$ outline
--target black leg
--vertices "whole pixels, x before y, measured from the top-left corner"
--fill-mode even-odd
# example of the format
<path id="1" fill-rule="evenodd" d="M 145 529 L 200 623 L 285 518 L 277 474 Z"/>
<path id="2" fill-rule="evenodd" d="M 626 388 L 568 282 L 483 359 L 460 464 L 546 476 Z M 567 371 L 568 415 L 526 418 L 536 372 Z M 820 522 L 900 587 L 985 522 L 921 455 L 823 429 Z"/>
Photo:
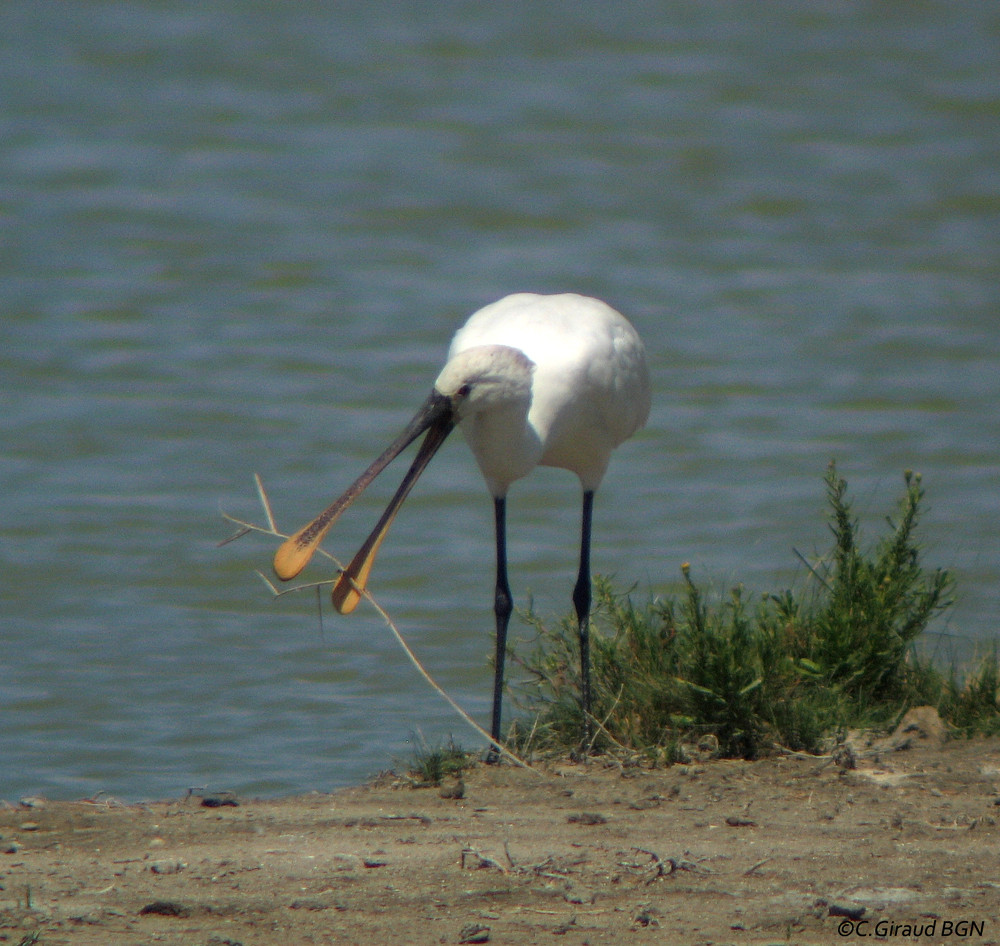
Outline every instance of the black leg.
<path id="1" fill-rule="evenodd" d="M 589 620 L 591 604 L 590 550 L 594 491 L 584 491 L 583 498 L 580 563 L 578 576 L 573 595 L 573 602 L 578 622 L 581 663 L 581 703 L 583 715 L 583 737 L 584 749 L 589 749 L 593 736 L 590 675 Z"/>
<path id="2" fill-rule="evenodd" d="M 496 546 L 496 580 L 494 606 L 496 621 L 496 647 L 491 736 L 496 744 L 500 741 L 502 703 L 507 630 L 513 607 L 507 572 L 505 497 L 494 498 Z M 499 759 L 499 753 L 495 745 L 489 751 L 487 761 L 494 762 Z"/>

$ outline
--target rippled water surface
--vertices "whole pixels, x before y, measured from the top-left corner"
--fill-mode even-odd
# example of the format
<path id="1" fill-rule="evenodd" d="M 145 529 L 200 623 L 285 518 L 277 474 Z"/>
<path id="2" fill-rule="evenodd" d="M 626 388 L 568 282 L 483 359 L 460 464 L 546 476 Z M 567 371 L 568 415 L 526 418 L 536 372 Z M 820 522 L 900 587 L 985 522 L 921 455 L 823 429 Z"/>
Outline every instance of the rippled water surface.
<path id="1" fill-rule="evenodd" d="M 273 601 L 253 570 L 267 568 L 273 543 L 254 537 L 217 549 L 229 530 L 219 512 L 261 519 L 251 473 L 264 477 L 281 528 L 294 529 L 337 494 L 404 423 L 434 380 L 450 335 L 473 309 L 512 290 L 575 290 L 603 297 L 631 317 L 647 342 L 655 388 L 649 428 L 618 453 L 598 498 L 594 567 L 645 594 L 672 590 L 685 560 L 703 581 L 769 592 L 803 578 L 797 556 L 826 548 L 822 475 L 831 458 L 849 480 L 860 518 L 873 536 L 901 493 L 903 469 L 920 470 L 929 494 L 924 530 L 929 562 L 956 570 L 959 602 L 934 637 L 943 656 L 972 651 L 997 634 L 1000 434 L 1000 16 L 985 2 L 771 3 L 704 2 L 597 4 L 332 4 L 211 1 L 189 3 L 11 0 L 0 14 L 0 468 L 1 798 L 33 792 L 71 798 L 102 790 L 130 799 L 174 795 L 194 786 L 273 794 L 343 785 L 411 755 L 413 740 L 477 739 L 419 679 L 374 614 L 318 619 L 310 592 Z M 492 549 L 490 501 L 460 437 L 442 451 L 397 522 L 372 586 L 440 683 L 481 720 L 488 710 Z M 511 491 L 511 579 L 519 602 L 556 616 L 568 609 L 580 511 L 572 476 L 549 469 Z M 330 548 L 349 556 L 395 485 L 390 475 L 338 527 Z"/>

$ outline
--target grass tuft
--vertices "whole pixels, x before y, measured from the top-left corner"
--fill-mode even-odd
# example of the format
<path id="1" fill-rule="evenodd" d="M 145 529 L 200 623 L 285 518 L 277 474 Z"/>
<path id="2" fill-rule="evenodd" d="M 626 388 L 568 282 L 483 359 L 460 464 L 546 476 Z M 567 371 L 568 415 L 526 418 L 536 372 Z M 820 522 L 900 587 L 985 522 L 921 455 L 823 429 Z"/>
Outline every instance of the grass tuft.
<path id="1" fill-rule="evenodd" d="M 414 752 L 414 757 L 410 767 L 412 776 L 420 785 L 433 786 L 439 785 L 446 777 L 460 777 L 465 769 L 469 766 L 473 757 L 450 739 L 446 745 L 430 747 L 422 739 Z"/>
<path id="2" fill-rule="evenodd" d="M 958 733 L 1000 732 L 998 661 L 996 651 L 965 681 L 946 675 L 918 655 L 913 646 L 928 625 L 951 606 L 954 583 L 950 571 L 924 568 L 916 535 L 924 494 L 919 475 L 906 471 L 904 492 L 885 535 L 865 548 L 847 494 L 847 484 L 831 463 L 825 478 L 833 545 L 829 553 L 813 566 L 803 588 L 755 597 L 738 585 L 723 597 L 706 595 L 684 564 L 680 593 L 634 605 L 634 589 L 617 593 L 606 579 L 596 578 L 592 635 L 593 695 L 598 749 L 623 750 L 666 762 L 684 759 L 687 744 L 717 746 L 717 755 L 753 759 L 780 747 L 819 753 L 848 728 L 889 726 L 911 706 L 931 704 Z M 509 739 L 523 750 L 567 750 L 576 746 L 583 727 L 579 699 L 579 657 L 575 622 L 569 618 L 551 627 L 531 612 L 526 617 L 539 633 L 535 650 L 520 661 L 530 679 L 519 694 L 532 722 L 516 721 Z"/>

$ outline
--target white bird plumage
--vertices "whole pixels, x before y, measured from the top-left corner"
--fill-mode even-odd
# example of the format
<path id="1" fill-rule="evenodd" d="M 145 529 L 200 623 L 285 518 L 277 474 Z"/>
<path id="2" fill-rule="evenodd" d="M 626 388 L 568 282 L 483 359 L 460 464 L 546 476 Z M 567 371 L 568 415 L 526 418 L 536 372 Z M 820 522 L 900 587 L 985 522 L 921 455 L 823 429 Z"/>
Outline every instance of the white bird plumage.
<path id="1" fill-rule="evenodd" d="M 366 585 L 378 549 L 404 499 L 428 462 L 455 425 L 460 426 L 482 472 L 495 506 L 497 576 L 494 603 L 497 636 L 491 737 L 499 744 L 506 630 L 512 608 L 506 563 L 506 496 L 510 485 L 539 465 L 564 468 L 578 475 L 583 491 L 580 567 L 573 597 L 578 620 L 581 651 L 581 694 L 584 740 L 589 743 L 591 731 L 589 672 L 590 548 L 593 496 L 605 473 L 612 451 L 645 424 L 650 409 L 650 386 L 643 345 L 636 331 L 622 315 L 600 300 L 573 294 L 545 296 L 519 292 L 478 310 L 455 334 L 444 366 L 427 401 L 401 434 L 341 497 L 280 547 L 273 563 L 279 578 L 290 579 L 300 572 L 337 518 L 392 459 L 425 430 L 427 435 L 402 483 L 371 535 L 337 581 L 333 594 L 334 604 L 343 614 L 354 609 Z"/>
<path id="2" fill-rule="evenodd" d="M 649 380 L 642 343 L 633 327 L 616 310 L 596 299 L 570 294 L 547 296 L 519 293 L 504 298 L 476 312 L 455 335 L 448 353 L 448 363 L 435 386 L 441 391 L 444 379 L 456 377 L 461 368 L 461 355 L 481 346 L 500 345 L 521 353 L 534 364 L 527 423 L 505 425 L 490 412 L 475 413 L 462 428 L 494 496 L 503 494 L 511 482 L 527 474 L 536 464 L 564 468 L 578 474 L 585 490 L 598 488 L 613 450 L 644 424 L 650 409 Z M 518 456 L 518 466 L 507 470 L 512 452 Z"/>

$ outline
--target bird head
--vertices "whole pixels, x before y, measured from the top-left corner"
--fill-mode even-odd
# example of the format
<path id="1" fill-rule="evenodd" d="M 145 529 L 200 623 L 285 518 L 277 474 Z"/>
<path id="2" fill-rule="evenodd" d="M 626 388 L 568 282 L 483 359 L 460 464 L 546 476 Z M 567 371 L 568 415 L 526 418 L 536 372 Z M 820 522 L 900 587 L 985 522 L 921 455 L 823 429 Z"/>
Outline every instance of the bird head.
<path id="1" fill-rule="evenodd" d="M 531 386 L 534 364 L 521 350 L 501 345 L 476 346 L 460 352 L 448 361 L 435 382 L 434 390 L 449 399 L 456 422 L 475 414 L 493 409 L 523 406 L 526 410 L 531 400 Z"/>

